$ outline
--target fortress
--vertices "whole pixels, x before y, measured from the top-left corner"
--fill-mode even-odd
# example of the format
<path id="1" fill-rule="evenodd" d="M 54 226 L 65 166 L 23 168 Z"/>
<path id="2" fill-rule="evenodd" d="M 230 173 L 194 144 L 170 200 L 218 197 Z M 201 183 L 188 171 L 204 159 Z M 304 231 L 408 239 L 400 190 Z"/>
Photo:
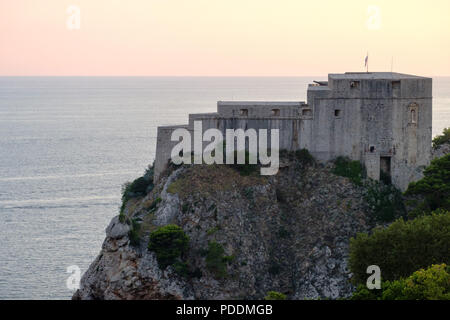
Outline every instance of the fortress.
<path id="1" fill-rule="evenodd" d="M 329 74 L 328 81 L 316 81 L 308 87 L 307 102 L 298 101 L 292 102 L 218 101 L 216 113 L 190 114 L 188 125 L 158 127 L 155 166 L 155 179 L 157 180 L 168 164 L 171 156 L 171 150 L 179 141 L 171 141 L 171 133 L 178 128 L 184 128 L 193 132 L 194 121 L 202 121 L 202 131 L 212 128 L 219 129 L 225 135 L 225 129 L 279 129 L 280 149 L 292 150 L 307 149 L 319 161 L 330 161 L 341 155 L 361 162 L 365 166 L 368 177 L 379 181 L 381 173 L 390 176 L 392 184 L 405 191 L 409 183 L 420 178 L 424 167 L 429 165 L 431 156 L 432 124 L 432 79 L 423 77 L 396 73 L 376 73 L 359 73 Z"/>

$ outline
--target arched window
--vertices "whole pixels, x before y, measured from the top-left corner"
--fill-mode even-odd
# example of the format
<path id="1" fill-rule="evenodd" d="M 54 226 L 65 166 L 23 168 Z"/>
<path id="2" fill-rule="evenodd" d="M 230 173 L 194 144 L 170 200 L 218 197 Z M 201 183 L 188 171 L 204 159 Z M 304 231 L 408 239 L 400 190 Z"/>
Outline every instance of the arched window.
<path id="1" fill-rule="evenodd" d="M 418 122 L 418 105 L 415 103 L 411 103 L 409 106 L 409 117 L 408 122 L 411 124 L 417 124 Z"/>
<path id="2" fill-rule="evenodd" d="M 411 111 L 411 123 L 416 124 L 417 122 L 417 116 L 416 111 L 417 110 L 413 109 Z"/>

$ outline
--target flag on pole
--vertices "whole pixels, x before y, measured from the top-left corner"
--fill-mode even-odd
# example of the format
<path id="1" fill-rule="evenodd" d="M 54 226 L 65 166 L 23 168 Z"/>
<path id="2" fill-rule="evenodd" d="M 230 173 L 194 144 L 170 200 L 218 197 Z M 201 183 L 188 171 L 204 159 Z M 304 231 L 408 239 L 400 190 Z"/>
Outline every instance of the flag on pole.
<path id="1" fill-rule="evenodd" d="M 365 66 L 368 73 L 368 63 L 369 55 L 368 52 L 365 58 Z"/>

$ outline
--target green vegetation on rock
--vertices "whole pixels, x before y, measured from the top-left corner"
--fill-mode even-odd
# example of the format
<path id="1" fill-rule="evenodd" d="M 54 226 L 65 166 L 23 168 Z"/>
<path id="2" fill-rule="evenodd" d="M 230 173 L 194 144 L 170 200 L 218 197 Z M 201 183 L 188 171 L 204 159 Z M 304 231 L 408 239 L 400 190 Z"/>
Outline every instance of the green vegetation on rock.
<path id="1" fill-rule="evenodd" d="M 406 195 L 419 195 L 424 196 L 425 200 L 421 208 L 428 213 L 439 208 L 450 210 L 450 154 L 448 154 L 432 161 L 430 166 L 424 170 L 424 178 L 416 182 L 411 183 L 406 191 Z"/>
<path id="2" fill-rule="evenodd" d="M 427 216 L 423 216 L 406 222 L 402 219 L 397 220 L 388 227 L 384 229 L 380 228 L 375 229 L 371 235 L 361 233 L 350 240 L 350 253 L 349 264 L 353 277 L 353 281 L 357 284 L 364 283 L 367 278 L 366 270 L 369 265 L 378 265 L 382 271 L 382 278 L 389 281 L 396 280 L 409 275 L 415 271 L 436 264 L 444 263 L 449 264 L 450 258 L 448 245 L 450 242 L 450 212 L 446 211 L 441 211 Z"/>
<path id="3" fill-rule="evenodd" d="M 436 148 L 443 144 L 450 143 L 450 126 L 449 128 L 445 128 L 443 131 L 443 134 L 435 137 L 432 142 L 433 142 L 433 147 Z"/>
<path id="4" fill-rule="evenodd" d="M 450 266 L 444 264 L 434 265 L 426 269 L 421 269 L 415 272 L 410 276 L 406 278 L 402 278 L 398 280 L 382 282 L 381 290 L 369 290 L 365 285 L 360 284 L 351 299 L 354 300 L 450 300 Z"/>
<path id="5" fill-rule="evenodd" d="M 158 263 L 161 268 L 164 269 L 168 266 L 180 261 L 182 254 L 188 249 L 189 238 L 179 226 L 171 224 L 159 228 L 150 234 L 148 249 L 155 252 Z"/>
<path id="6" fill-rule="evenodd" d="M 266 296 L 265 299 L 266 300 L 286 300 L 286 295 L 282 293 L 275 291 L 269 291 Z"/>
<path id="7" fill-rule="evenodd" d="M 362 180 L 364 176 L 365 171 L 363 165 L 358 161 L 353 161 L 345 157 L 337 157 L 334 162 L 334 167 L 332 171 L 335 175 L 346 177 L 350 179 L 354 184 L 358 185 L 362 185 Z"/>
<path id="8" fill-rule="evenodd" d="M 391 222 L 400 217 L 406 216 L 406 211 L 404 205 L 401 191 L 396 188 L 392 185 L 388 185 L 374 181 L 370 181 L 367 185 L 367 191 L 364 197 L 371 211 L 376 222 Z"/>
<path id="9" fill-rule="evenodd" d="M 122 203 L 120 208 L 120 212 L 119 219 L 121 222 L 125 222 L 125 217 L 124 213 L 126 204 L 130 199 L 135 197 L 144 196 L 153 189 L 154 185 L 153 180 L 153 175 L 154 169 L 151 164 L 146 170 L 143 176 L 136 179 L 132 182 L 125 183 L 122 187 L 122 198 L 121 196 Z"/>
<path id="10" fill-rule="evenodd" d="M 245 151 L 245 157 L 244 155 L 245 163 L 243 164 L 237 164 L 238 157 L 238 153 L 239 152 L 235 151 L 234 156 L 234 164 L 230 165 L 232 168 L 239 172 L 241 176 L 249 176 L 256 173 L 258 169 L 259 168 L 257 164 L 250 164 L 250 153 L 247 151 Z"/>
<path id="11" fill-rule="evenodd" d="M 295 155 L 298 161 L 299 161 L 304 165 L 312 165 L 316 162 L 314 158 L 307 149 L 303 149 L 295 151 Z"/>
<path id="12" fill-rule="evenodd" d="M 208 250 L 206 254 L 206 266 L 209 271 L 213 273 L 214 277 L 219 279 L 227 277 L 227 264 L 235 258 L 232 256 L 225 256 L 224 253 L 225 251 L 221 244 L 220 244 L 215 241 L 208 242 Z"/>

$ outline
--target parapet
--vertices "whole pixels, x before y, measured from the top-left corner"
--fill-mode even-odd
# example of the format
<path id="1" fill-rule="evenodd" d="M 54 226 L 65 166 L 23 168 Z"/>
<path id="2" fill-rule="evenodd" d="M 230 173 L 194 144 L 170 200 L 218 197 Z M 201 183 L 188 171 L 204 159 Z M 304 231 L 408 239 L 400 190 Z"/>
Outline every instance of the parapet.
<path id="1" fill-rule="evenodd" d="M 219 117 L 232 118 L 247 117 L 257 119 L 262 118 L 285 117 L 294 117 L 298 116 L 298 109 L 306 103 L 302 101 L 228 101 L 218 101 L 217 106 Z"/>

